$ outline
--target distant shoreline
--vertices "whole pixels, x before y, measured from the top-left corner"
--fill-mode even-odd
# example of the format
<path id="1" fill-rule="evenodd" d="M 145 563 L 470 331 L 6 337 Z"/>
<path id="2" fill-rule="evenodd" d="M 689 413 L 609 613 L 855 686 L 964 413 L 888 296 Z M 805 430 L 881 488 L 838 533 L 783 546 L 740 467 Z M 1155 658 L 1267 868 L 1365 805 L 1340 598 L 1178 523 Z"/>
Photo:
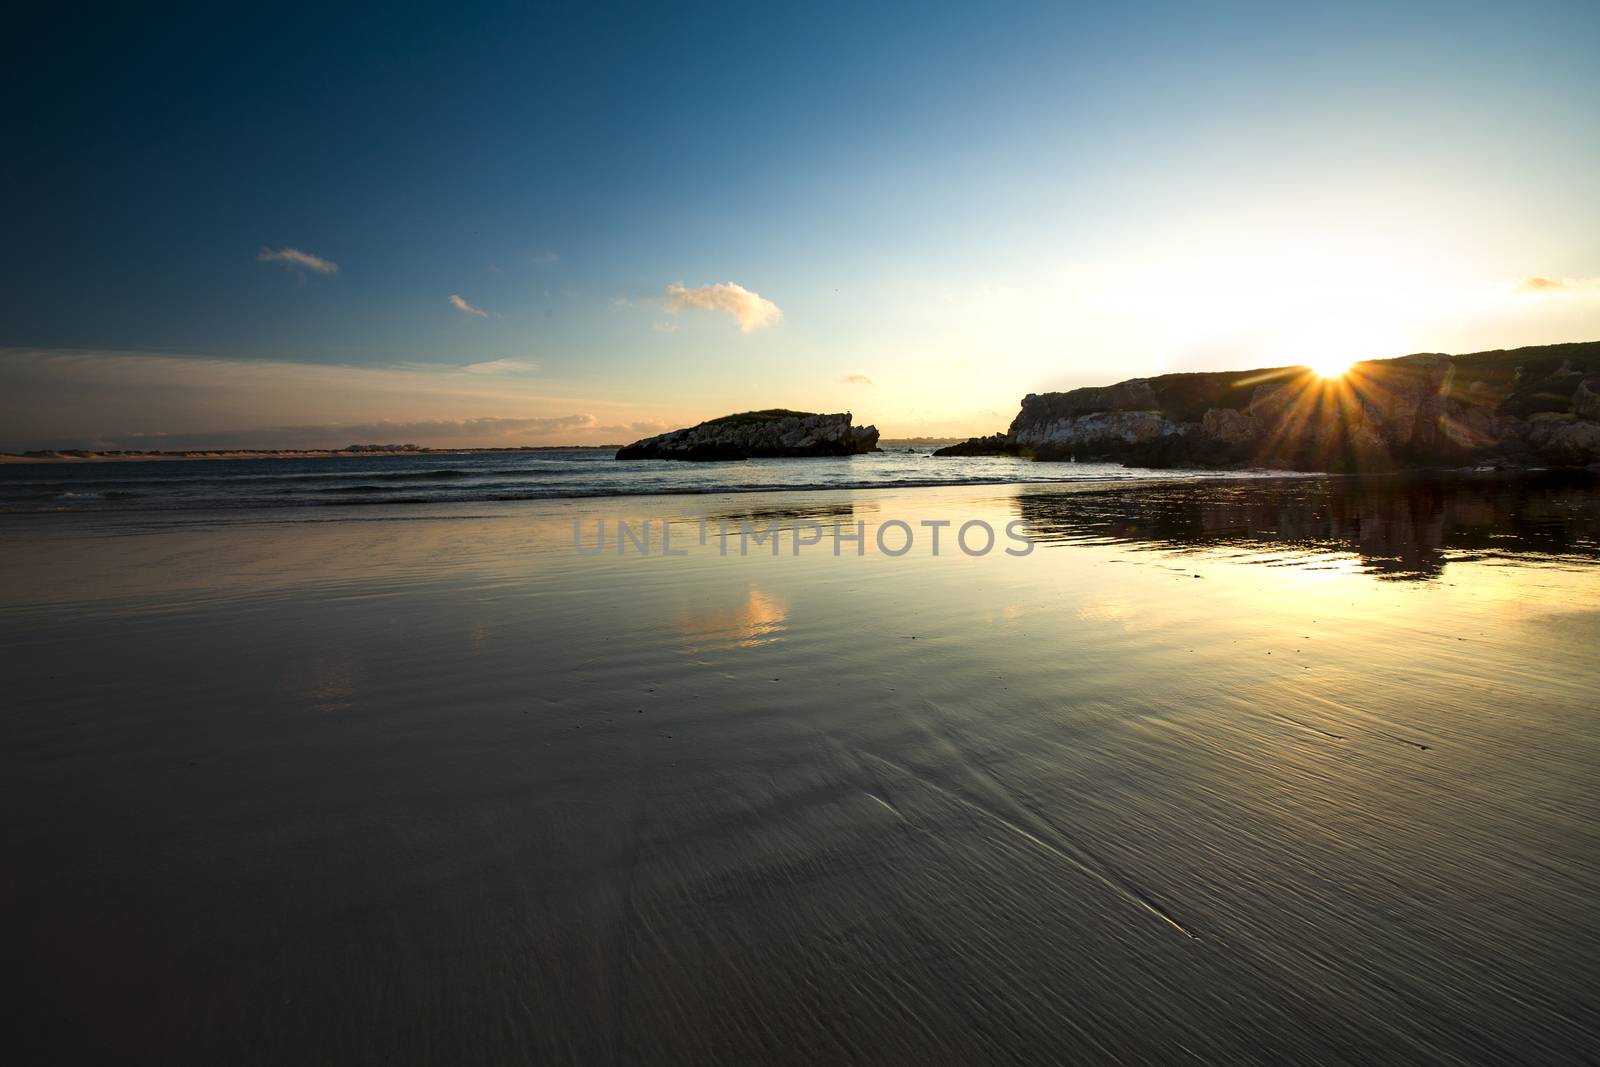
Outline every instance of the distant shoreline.
<path id="1" fill-rule="evenodd" d="M 612 445 L 569 445 L 461 448 L 401 448 L 359 447 L 339 449 L 260 449 L 165 451 L 98 451 L 71 449 L 46 450 L 24 453 L 0 453 L 0 464 L 230 460 L 392 456 L 446 456 L 450 455 L 566 451 L 614 451 L 621 446 Z"/>

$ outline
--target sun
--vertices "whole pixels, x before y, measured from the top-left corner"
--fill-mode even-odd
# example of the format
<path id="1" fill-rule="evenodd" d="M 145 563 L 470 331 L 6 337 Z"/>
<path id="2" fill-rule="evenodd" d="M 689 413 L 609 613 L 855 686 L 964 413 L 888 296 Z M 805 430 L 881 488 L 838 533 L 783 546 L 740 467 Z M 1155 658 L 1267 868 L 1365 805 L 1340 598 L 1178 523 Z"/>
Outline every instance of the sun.
<path id="1" fill-rule="evenodd" d="M 1353 362 L 1347 359 L 1326 358 L 1315 361 L 1311 364 L 1312 371 L 1318 376 L 1325 379 L 1332 379 L 1341 377 L 1347 373 Z"/>

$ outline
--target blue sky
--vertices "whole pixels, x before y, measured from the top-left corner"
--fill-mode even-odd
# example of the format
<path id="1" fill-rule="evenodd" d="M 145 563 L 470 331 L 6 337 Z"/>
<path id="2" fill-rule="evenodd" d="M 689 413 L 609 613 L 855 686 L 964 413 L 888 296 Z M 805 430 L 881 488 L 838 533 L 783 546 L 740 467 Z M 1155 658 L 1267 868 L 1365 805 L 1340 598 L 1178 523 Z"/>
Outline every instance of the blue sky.
<path id="1" fill-rule="evenodd" d="M 411 430 L 441 443 L 610 440 L 752 406 L 850 409 L 891 433 L 978 433 L 1002 427 L 1024 392 L 1158 373 L 1600 338 L 1600 118 L 1600 8 L 1592 4 L 1362 6 L 1299 13 L 1277 5 L 830 5 L 556 8 L 464 4 L 413 8 L 92 10 L 20 24 L 6 48 L 5 257 L 0 262 L 0 446 L 197 443 L 227 435 L 345 444 L 350 428 Z"/>

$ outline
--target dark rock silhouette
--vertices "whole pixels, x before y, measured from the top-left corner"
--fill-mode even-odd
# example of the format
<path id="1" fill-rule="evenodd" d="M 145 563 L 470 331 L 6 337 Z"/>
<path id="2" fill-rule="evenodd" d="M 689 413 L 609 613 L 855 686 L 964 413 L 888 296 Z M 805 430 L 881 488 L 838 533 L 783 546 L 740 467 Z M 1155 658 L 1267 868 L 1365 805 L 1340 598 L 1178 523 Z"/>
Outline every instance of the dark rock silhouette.
<path id="1" fill-rule="evenodd" d="M 1323 378 L 1304 366 L 1251 371 L 1174 374 L 1058 393 L 1029 394 L 1007 432 L 974 439 L 935 452 L 943 456 L 1010 454 L 1045 460 L 1098 460 L 1153 467 L 1268 468 L 1334 471 L 1376 471 L 1429 466 L 1489 465 L 1511 467 L 1600 463 L 1600 341 L 1456 355 L 1423 354 L 1357 363 L 1339 378 Z"/>
<path id="2" fill-rule="evenodd" d="M 819 414 L 777 409 L 770 409 L 731 415 L 642 440 L 626 446 L 616 453 L 617 460 L 660 459 L 700 461 L 737 460 L 751 458 L 839 456 L 875 451 L 879 435 L 875 426 L 853 427 L 851 413 Z"/>

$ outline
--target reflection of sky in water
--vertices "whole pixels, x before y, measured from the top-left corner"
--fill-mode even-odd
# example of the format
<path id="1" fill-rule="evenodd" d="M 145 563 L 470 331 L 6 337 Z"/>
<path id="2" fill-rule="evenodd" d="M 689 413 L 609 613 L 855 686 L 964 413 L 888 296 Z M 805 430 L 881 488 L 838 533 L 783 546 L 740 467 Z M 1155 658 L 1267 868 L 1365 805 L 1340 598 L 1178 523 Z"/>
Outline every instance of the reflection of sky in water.
<path id="1" fill-rule="evenodd" d="M 560 591 L 575 581 L 603 595 L 645 581 L 677 579 L 704 586 L 700 577 L 718 569 L 732 589 L 760 588 L 754 605 L 673 604 L 659 619 L 689 645 L 723 643 L 743 625 L 743 642 L 775 639 L 791 609 L 778 582 L 727 571 L 741 555 L 739 524 L 790 531 L 814 521 L 828 531 L 836 521 L 852 537 L 858 520 L 865 528 L 865 560 L 856 560 L 857 544 L 844 542 L 837 560 L 827 533 L 795 558 L 792 533 L 747 546 L 750 558 L 784 570 L 800 569 L 832 581 L 877 580 L 925 561 L 946 571 L 1006 571 L 1004 529 L 1015 519 L 1044 548 L 1017 562 L 1033 583 L 1047 580 L 1051 557 L 1084 554 L 1048 548 L 1132 550 L 1153 564 L 1188 571 L 1208 560 L 1335 579 L 1433 579 L 1470 562 L 1499 568 L 1587 567 L 1600 557 L 1600 499 L 1591 476 L 1567 474 L 1540 477 L 1324 478 L 1155 484 L 1067 490 L 1020 486 L 913 490 L 868 494 L 801 493 L 763 498 L 673 497 L 511 505 L 486 514 L 454 507 L 364 510 L 358 515 L 280 512 L 268 519 L 244 513 L 183 521 L 107 521 L 74 516 L 0 518 L 0 579 L 8 593 L 5 611 L 44 611 L 67 604 L 109 615 L 191 611 L 203 603 L 280 599 L 313 589 L 350 598 L 411 596 L 441 585 L 475 588 L 486 598 Z M 978 518 L 1002 534 L 993 553 L 980 560 L 953 550 L 951 528 Z M 901 560 L 877 554 L 875 531 L 891 519 L 916 527 L 915 549 Z M 615 552 L 615 530 L 620 521 L 651 524 L 652 559 Z M 589 543 L 601 522 L 610 529 L 606 552 L 580 556 L 572 546 L 575 520 Z M 931 538 L 918 524 L 931 518 L 948 521 L 940 560 L 928 560 Z M 674 523 L 673 549 L 687 559 L 660 557 L 662 519 Z M 486 625 L 467 634 L 463 654 L 480 653 L 492 633 Z M 700 514 L 713 516 L 705 544 L 697 537 Z M 727 541 L 717 535 L 717 520 L 730 522 Z M 685 607 L 700 619 L 678 620 Z"/>
<path id="2" fill-rule="evenodd" d="M 678 626 L 685 653 L 692 654 L 762 646 L 781 640 L 787 621 L 790 603 L 752 588 L 743 601 L 732 607 L 700 611 L 685 610 L 679 615 Z"/>
<path id="3" fill-rule="evenodd" d="M 1175 553 L 1205 552 L 1251 563 L 1313 569 L 1344 569 L 1353 556 L 1363 570 L 1380 577 L 1405 580 L 1437 579 L 1449 563 L 1476 560 L 1586 564 L 1600 557 L 1600 500 L 1592 477 L 1579 473 L 1476 478 L 1452 476 L 1305 479 L 1272 484 L 1244 481 L 1207 485 L 1190 483 L 1065 493 L 1023 489 L 1016 498 L 1017 510 L 1032 537 L 1050 544 L 1123 544 Z"/>

